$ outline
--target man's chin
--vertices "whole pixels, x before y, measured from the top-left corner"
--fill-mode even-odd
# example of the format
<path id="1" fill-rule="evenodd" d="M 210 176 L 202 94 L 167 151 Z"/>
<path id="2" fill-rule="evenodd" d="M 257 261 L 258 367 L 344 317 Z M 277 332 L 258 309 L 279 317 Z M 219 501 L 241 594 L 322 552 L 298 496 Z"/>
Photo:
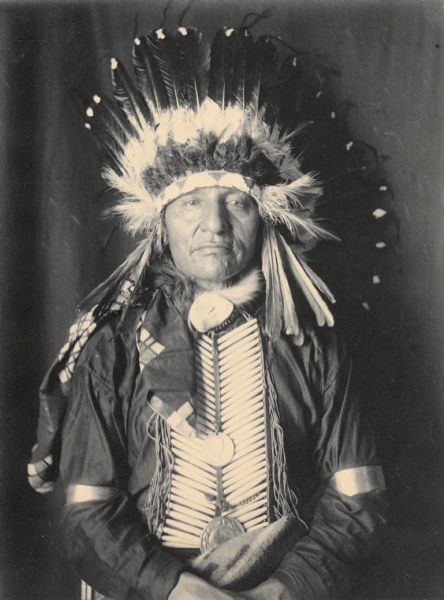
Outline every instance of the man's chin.
<path id="1" fill-rule="evenodd" d="M 239 269 L 227 268 L 227 266 L 221 266 L 217 268 L 205 268 L 205 264 L 202 264 L 202 268 L 195 272 L 195 279 L 199 287 L 206 289 L 215 289 L 218 287 L 224 287 L 238 274 Z"/>

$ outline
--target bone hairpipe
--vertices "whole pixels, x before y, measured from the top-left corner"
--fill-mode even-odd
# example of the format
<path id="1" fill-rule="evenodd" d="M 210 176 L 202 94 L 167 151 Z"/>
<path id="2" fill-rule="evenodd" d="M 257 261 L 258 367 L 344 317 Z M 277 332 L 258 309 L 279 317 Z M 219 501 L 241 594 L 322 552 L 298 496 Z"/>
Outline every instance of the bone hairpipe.
<path id="1" fill-rule="evenodd" d="M 225 334 L 220 334 L 213 339 L 204 333 L 200 335 L 196 344 L 196 376 L 197 390 L 195 401 L 197 438 L 189 438 L 176 431 L 171 431 L 171 447 L 174 457 L 171 492 L 168 503 L 165 523 L 161 535 L 161 544 L 171 548 L 200 548 L 202 534 L 210 525 L 217 528 L 216 509 L 218 493 L 220 489 L 230 504 L 225 508 L 224 515 L 238 521 L 240 529 L 251 530 L 268 524 L 268 463 L 265 424 L 265 393 L 262 348 L 258 324 L 254 318 Z M 230 462 L 217 468 L 211 460 L 216 460 L 225 452 Z"/>

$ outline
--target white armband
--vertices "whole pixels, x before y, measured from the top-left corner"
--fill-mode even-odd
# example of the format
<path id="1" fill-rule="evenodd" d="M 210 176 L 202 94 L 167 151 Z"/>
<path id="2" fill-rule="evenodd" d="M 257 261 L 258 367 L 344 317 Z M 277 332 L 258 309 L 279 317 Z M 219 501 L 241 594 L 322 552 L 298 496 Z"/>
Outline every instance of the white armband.
<path id="1" fill-rule="evenodd" d="M 332 478 L 333 487 L 339 492 L 348 496 L 377 490 L 384 491 L 386 488 L 383 472 L 381 466 L 364 466 L 345 469 L 336 472 Z"/>
<path id="2" fill-rule="evenodd" d="M 116 488 L 100 486 L 77 484 L 74 485 L 69 485 L 66 492 L 66 504 L 70 504 L 94 501 L 101 501 L 109 499 L 116 492 Z"/>

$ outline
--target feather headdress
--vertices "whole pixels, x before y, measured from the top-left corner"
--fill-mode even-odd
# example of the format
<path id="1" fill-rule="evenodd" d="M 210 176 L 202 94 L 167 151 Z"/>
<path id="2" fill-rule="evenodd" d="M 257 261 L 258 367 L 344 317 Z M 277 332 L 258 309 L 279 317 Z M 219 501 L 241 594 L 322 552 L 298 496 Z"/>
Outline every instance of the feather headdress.
<path id="1" fill-rule="evenodd" d="M 111 58 L 112 82 L 117 107 L 109 100 L 96 95 L 86 112 L 87 124 L 105 148 L 110 161 L 102 173 L 108 184 L 120 194 L 120 201 L 109 210 L 122 218 L 126 229 L 133 234 L 144 234 L 148 239 L 159 238 L 160 216 L 165 206 L 181 195 L 203 187 L 216 186 L 231 187 L 246 193 L 256 200 L 258 210 L 269 231 L 276 225 L 303 247 L 304 243 L 332 236 L 315 222 L 313 215 L 314 204 L 322 192 L 313 173 L 304 173 L 291 147 L 299 128 L 290 131 L 282 127 L 275 115 L 279 108 L 274 100 L 272 80 L 278 70 L 278 54 L 271 38 L 262 35 L 255 43 L 247 27 L 218 30 L 211 48 L 200 32 L 192 28 L 179 27 L 174 35 L 161 28 L 135 39 L 132 56 L 136 78 L 135 85 L 122 64 Z M 277 338 L 282 330 L 301 339 L 301 331 L 293 303 L 288 299 L 292 286 L 287 277 L 298 283 L 314 279 L 308 269 L 293 267 L 297 257 L 273 235 L 268 235 L 264 245 L 272 252 L 264 253 L 266 265 L 280 266 L 273 278 L 266 278 L 268 287 L 277 278 L 288 301 L 283 304 L 283 317 L 270 318 L 269 335 Z M 333 318 L 319 294 L 311 294 L 316 285 L 301 286 L 316 315 L 327 313 L 325 318 L 317 318 L 319 324 L 333 324 Z M 287 256 L 286 267 L 275 259 L 282 253 Z M 269 305 L 274 312 L 281 311 L 281 305 Z M 327 289 L 328 298 L 334 299 Z"/>
<path id="2" fill-rule="evenodd" d="M 321 229 L 311 220 L 309 207 L 322 192 L 313 175 L 302 173 L 298 159 L 292 156 L 292 134 L 280 130 L 279 125 L 265 122 L 266 102 L 259 102 L 264 75 L 264 54 L 276 56 L 271 39 L 262 36 L 255 44 L 247 28 L 219 30 L 211 49 L 201 33 L 191 28 L 179 27 L 174 36 L 162 29 L 135 40 L 133 54 L 136 82 L 135 86 L 122 64 L 113 58 L 111 64 L 114 95 L 119 107 L 96 95 L 92 106 L 87 109 L 87 127 L 92 129 L 106 149 L 110 160 L 104 171 L 104 179 L 121 194 L 121 201 L 111 210 L 123 218 L 127 229 L 134 234 L 147 232 L 164 206 L 186 191 L 209 185 L 229 185 L 242 188 L 256 199 L 261 216 L 268 222 L 285 225 L 294 236 L 298 230 L 316 238 L 322 235 Z M 193 174 L 192 189 L 189 178 Z"/>

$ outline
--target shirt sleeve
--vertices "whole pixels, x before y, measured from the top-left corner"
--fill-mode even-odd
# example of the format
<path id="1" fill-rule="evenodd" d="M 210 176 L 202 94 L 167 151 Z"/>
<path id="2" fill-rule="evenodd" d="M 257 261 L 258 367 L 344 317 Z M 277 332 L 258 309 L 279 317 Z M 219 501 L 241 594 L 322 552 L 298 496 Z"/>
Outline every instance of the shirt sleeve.
<path id="1" fill-rule="evenodd" d="M 127 462 L 127 442 L 125 438 L 125 413 L 128 409 L 125 398 L 125 351 L 123 345 L 117 348 L 112 333 L 105 328 L 94 336 L 83 351 L 72 380 L 72 391 L 62 433 L 60 468 L 61 477 L 68 490 L 76 490 L 76 494 L 65 507 L 62 517 L 62 530 L 67 556 L 79 576 L 96 590 L 115 600 L 166 600 L 184 568 L 181 561 L 162 549 L 154 536 L 150 534 L 142 516 L 126 487 L 129 468 Z"/>
<path id="2" fill-rule="evenodd" d="M 315 457 L 320 481 L 307 535 L 301 539 L 285 557 L 275 575 L 290 591 L 294 600 L 344 599 L 352 587 L 354 574 L 372 554 L 380 541 L 386 525 L 387 502 L 385 496 L 385 487 L 381 469 L 378 463 L 373 440 L 363 420 L 354 386 L 351 362 L 342 343 L 336 338 L 334 347 L 330 347 L 323 359 L 324 374 L 321 392 L 322 399 L 321 416 L 315 446 Z"/>

